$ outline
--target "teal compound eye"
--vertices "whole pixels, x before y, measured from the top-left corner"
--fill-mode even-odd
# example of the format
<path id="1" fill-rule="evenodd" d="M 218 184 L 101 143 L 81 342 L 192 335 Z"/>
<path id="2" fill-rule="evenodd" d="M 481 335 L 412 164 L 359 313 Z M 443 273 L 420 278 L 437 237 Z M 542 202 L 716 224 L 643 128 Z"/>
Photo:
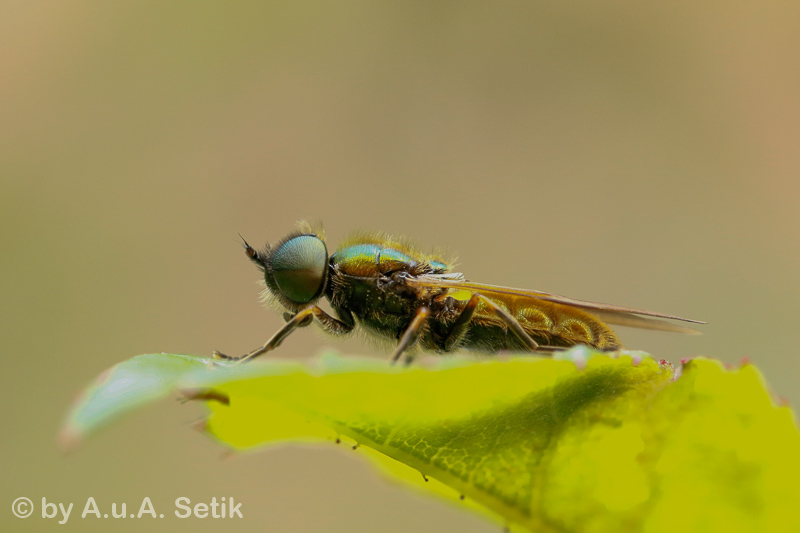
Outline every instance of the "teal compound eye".
<path id="1" fill-rule="evenodd" d="M 270 271 L 282 295 L 289 300 L 296 303 L 307 303 L 313 300 L 321 294 L 326 277 L 328 258 L 326 246 L 323 241 L 314 235 L 302 235 L 290 239 L 278 247 L 268 260 Z"/>

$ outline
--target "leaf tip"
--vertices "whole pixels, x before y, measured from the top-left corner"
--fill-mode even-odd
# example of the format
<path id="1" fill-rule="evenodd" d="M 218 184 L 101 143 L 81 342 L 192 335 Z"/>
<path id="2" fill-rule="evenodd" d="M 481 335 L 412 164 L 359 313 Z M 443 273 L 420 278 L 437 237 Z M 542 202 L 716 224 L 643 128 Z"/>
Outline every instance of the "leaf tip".
<path id="1" fill-rule="evenodd" d="M 65 453 L 71 453 L 80 446 L 86 433 L 86 427 L 82 430 L 80 425 L 76 423 L 76 415 L 87 403 L 89 399 L 88 388 L 76 393 L 73 397 L 66 417 L 61 428 L 57 434 L 56 439 L 58 448 Z M 112 369 L 107 369 L 98 376 L 94 383 L 100 383 L 108 378 Z"/>
<path id="2" fill-rule="evenodd" d="M 58 432 L 57 439 L 57 445 L 60 450 L 65 453 L 70 453 L 77 449 L 82 441 L 82 437 L 79 431 L 72 427 L 71 425 L 67 424 Z"/>

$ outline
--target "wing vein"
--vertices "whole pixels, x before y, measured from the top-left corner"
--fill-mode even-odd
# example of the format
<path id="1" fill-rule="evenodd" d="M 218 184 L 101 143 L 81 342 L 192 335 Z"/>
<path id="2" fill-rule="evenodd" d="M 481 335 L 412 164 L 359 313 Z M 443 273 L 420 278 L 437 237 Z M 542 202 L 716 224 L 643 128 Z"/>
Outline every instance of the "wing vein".
<path id="1" fill-rule="evenodd" d="M 670 323 L 660 319 L 667 319 L 696 324 L 706 324 L 706 322 L 682 317 L 675 315 L 616 305 L 585 301 L 536 290 L 507 287 L 497 285 L 485 284 L 443 277 L 438 275 L 423 275 L 412 278 L 407 278 L 406 282 L 411 286 L 456 289 L 472 292 L 479 292 L 486 296 L 508 296 L 541 300 L 584 309 L 596 315 L 601 319 L 611 324 L 647 329 L 685 333 L 700 333 L 695 329 Z"/>

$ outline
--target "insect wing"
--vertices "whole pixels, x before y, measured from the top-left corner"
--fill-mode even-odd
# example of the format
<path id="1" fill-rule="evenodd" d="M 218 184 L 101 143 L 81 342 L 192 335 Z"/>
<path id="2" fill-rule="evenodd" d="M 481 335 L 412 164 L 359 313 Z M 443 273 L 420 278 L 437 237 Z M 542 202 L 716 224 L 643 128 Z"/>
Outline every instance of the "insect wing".
<path id="1" fill-rule="evenodd" d="M 656 312 L 608 304 L 584 301 L 549 293 L 534 290 L 514 288 L 471 282 L 454 278 L 435 275 L 423 275 L 407 279 L 409 285 L 421 287 L 434 287 L 468 291 L 474 293 L 479 293 L 487 297 L 496 296 L 512 296 L 537 300 L 542 300 L 584 309 L 595 315 L 600 319 L 610 324 L 646 329 L 693 334 L 700 334 L 696 329 L 674 324 L 661 319 L 667 319 L 700 324 L 707 322 Z"/>

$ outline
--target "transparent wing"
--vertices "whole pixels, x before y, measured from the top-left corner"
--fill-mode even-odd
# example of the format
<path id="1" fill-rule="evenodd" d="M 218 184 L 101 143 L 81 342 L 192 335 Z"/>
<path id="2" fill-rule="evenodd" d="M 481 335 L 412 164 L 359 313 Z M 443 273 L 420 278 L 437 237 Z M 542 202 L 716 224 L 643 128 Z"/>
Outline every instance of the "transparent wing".
<path id="1" fill-rule="evenodd" d="M 455 278 L 451 275 L 422 275 L 405 280 L 409 285 L 420 287 L 434 287 L 464 290 L 471 292 L 478 292 L 486 296 L 498 295 L 537 299 L 575 307 L 587 310 L 602 320 L 610 324 L 647 329 L 693 334 L 700 334 L 700 332 L 692 328 L 671 323 L 661 319 L 667 319 L 699 324 L 705 324 L 706 322 L 658 312 L 607 304 L 584 301 L 540 291 L 477 283 Z"/>

